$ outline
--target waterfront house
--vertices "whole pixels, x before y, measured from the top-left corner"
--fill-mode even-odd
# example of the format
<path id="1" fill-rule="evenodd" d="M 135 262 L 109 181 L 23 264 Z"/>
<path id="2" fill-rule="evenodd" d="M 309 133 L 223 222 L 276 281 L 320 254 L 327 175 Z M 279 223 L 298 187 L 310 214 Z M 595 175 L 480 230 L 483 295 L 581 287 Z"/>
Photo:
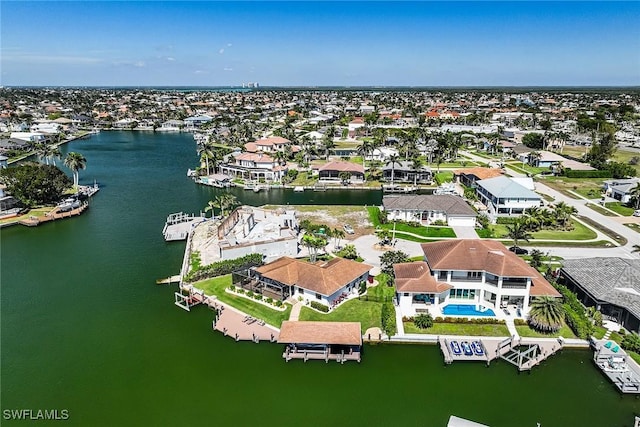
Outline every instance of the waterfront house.
<path id="1" fill-rule="evenodd" d="M 563 261 L 563 265 L 559 272 L 559 281 L 576 293 L 581 302 L 587 306 L 592 306 L 601 311 L 604 317 L 613 320 L 629 330 L 640 333 L 640 259 L 628 259 L 612 257 L 598 257 L 594 258 L 570 259 Z"/>
<path id="2" fill-rule="evenodd" d="M 395 284 L 399 307 L 403 316 L 413 316 L 419 313 L 428 311 L 437 316 L 447 315 L 447 305 L 468 306 L 471 312 L 484 313 L 489 309 L 494 311 L 509 306 L 523 317 L 528 310 L 532 298 L 540 296 L 560 297 L 560 295 L 540 273 L 497 241 L 476 239 L 460 239 L 421 244 L 425 259 L 423 261 L 394 265 Z"/>
<path id="3" fill-rule="evenodd" d="M 188 117 L 184 119 L 184 125 L 187 130 L 192 130 L 201 126 L 213 120 L 213 117 L 208 115 L 200 115 Z"/>
<path id="4" fill-rule="evenodd" d="M 364 182 L 364 168 L 362 165 L 348 162 L 338 161 L 333 161 L 319 167 L 319 177 L 320 181 L 342 182 L 341 173 L 345 172 L 349 174 L 349 178 L 345 180 L 351 183 L 360 183 Z"/>
<path id="5" fill-rule="evenodd" d="M 184 126 L 184 121 L 180 120 L 172 119 L 173 120 L 168 120 L 162 123 L 160 127 L 161 128 L 155 129 L 158 131 L 175 132 L 179 132 Z"/>
<path id="6" fill-rule="evenodd" d="M 271 137 L 259 139 L 253 142 L 246 143 L 244 147 L 247 152 L 258 153 L 258 152 L 265 153 L 274 153 L 279 151 L 282 152 L 286 151 L 287 147 L 290 146 L 292 153 L 299 151 L 299 147 L 292 145 L 290 140 L 282 137 L 276 136 Z"/>
<path id="7" fill-rule="evenodd" d="M 383 196 L 383 208 L 387 213 L 389 221 L 398 220 L 413 222 L 418 222 L 423 225 L 429 225 L 436 221 L 443 221 L 449 226 L 464 226 L 475 227 L 477 214 L 466 202 L 462 197 L 454 195 L 403 195 L 399 196 Z"/>
<path id="8" fill-rule="evenodd" d="M 357 295 L 361 283 L 366 282 L 369 276 L 370 265 L 342 258 L 335 258 L 328 261 L 322 261 L 311 263 L 285 256 L 265 265 L 251 269 L 246 273 L 246 277 L 242 283 L 242 287 L 249 288 L 266 296 L 281 300 L 293 296 L 308 302 L 315 301 L 328 307 L 332 307 L 349 296 Z"/>
<path id="9" fill-rule="evenodd" d="M 512 179 L 505 176 L 501 176 L 493 178 L 480 180 L 476 182 L 476 192 L 481 202 L 487 206 L 488 212 L 492 216 L 519 215 L 524 214 L 526 209 L 541 206 L 542 199 L 541 196 Z"/>
<path id="10" fill-rule="evenodd" d="M 281 165 L 268 155 L 260 153 L 255 153 L 245 152 L 243 153 L 238 153 L 232 158 L 232 162 L 220 165 L 220 170 L 222 174 L 246 179 L 262 181 L 273 181 L 280 180 L 286 174 L 287 168 Z"/>
<path id="11" fill-rule="evenodd" d="M 431 184 L 433 178 L 433 174 L 430 167 L 423 165 L 416 171 L 413 167 L 412 162 L 403 160 L 397 162 L 393 165 L 389 163 L 383 166 L 383 176 L 385 181 L 402 182 L 406 183 L 427 184 Z"/>

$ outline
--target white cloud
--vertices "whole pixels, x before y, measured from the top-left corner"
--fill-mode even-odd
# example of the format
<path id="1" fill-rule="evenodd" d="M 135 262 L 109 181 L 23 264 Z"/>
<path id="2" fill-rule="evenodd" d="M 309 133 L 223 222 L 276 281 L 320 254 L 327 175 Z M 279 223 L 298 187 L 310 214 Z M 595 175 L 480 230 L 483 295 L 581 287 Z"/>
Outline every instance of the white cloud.
<path id="1" fill-rule="evenodd" d="M 232 45 L 232 43 L 228 43 L 227 46 L 227 47 L 231 47 Z"/>
<path id="2" fill-rule="evenodd" d="M 225 71 L 233 71 L 233 68 L 229 67 L 226 67 L 222 69 Z"/>
<path id="3" fill-rule="evenodd" d="M 69 65 L 80 64 L 93 64 L 103 62 L 103 60 L 95 57 L 75 56 L 53 55 L 27 54 L 17 54 L 13 55 L 9 54 L 10 55 L 3 55 L 1 60 L 8 62 L 17 62 L 39 64 L 65 64 Z"/>
<path id="4" fill-rule="evenodd" d="M 219 54 L 224 54 L 225 49 L 223 48 L 222 47 L 219 51 Z"/>
<path id="5" fill-rule="evenodd" d="M 166 60 L 169 61 L 175 61 L 175 58 L 171 57 L 167 57 Z"/>
<path id="6" fill-rule="evenodd" d="M 208 74 L 209 72 L 205 70 L 196 70 L 195 69 L 194 74 Z"/>
<path id="7" fill-rule="evenodd" d="M 139 68 L 145 67 L 146 66 L 145 62 L 141 61 L 136 61 L 138 62 L 133 63 L 133 66 Z"/>

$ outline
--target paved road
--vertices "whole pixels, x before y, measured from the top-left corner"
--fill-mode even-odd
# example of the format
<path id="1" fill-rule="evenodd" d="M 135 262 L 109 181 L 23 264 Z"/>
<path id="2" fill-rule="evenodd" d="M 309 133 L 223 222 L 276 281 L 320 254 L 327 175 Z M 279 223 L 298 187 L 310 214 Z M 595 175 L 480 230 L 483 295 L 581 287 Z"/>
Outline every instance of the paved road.
<path id="1" fill-rule="evenodd" d="M 561 256 L 565 258 L 610 257 L 637 258 L 638 255 L 632 252 L 634 245 L 640 244 L 640 234 L 622 224 L 619 218 L 609 217 L 603 215 L 587 207 L 586 204 L 589 201 L 585 199 L 575 199 L 568 197 L 540 182 L 536 182 L 536 191 L 540 193 L 548 195 L 554 198 L 556 202 L 563 202 L 576 208 L 579 215 L 585 216 L 611 230 L 621 236 L 625 237 L 628 241 L 626 245 L 621 247 L 603 248 L 577 248 L 545 247 L 541 249 L 545 252 L 549 252 L 552 255 Z M 488 163 L 488 160 L 467 152 L 460 153 L 478 162 Z M 507 168 L 507 173 L 512 176 L 526 176 Z M 635 218 L 628 220 L 628 222 L 635 222 Z"/>

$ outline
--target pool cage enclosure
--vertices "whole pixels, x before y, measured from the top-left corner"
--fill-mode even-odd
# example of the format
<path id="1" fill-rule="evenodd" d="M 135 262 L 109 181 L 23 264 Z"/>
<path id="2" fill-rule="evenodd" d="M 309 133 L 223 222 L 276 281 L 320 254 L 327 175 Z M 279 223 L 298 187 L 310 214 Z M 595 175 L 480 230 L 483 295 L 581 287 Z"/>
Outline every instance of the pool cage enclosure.
<path id="1" fill-rule="evenodd" d="M 232 284 L 237 287 L 259 294 L 266 298 L 271 298 L 274 300 L 284 301 L 290 296 L 291 292 L 290 286 L 263 277 L 252 268 L 239 270 L 232 273 Z"/>

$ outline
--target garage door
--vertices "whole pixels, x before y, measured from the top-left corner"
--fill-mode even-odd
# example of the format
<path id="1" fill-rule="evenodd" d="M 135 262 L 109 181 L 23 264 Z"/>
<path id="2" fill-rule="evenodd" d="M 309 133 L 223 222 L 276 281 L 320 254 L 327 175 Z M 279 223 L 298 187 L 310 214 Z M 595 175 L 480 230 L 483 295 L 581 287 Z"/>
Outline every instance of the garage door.
<path id="1" fill-rule="evenodd" d="M 449 217 L 448 220 L 448 225 L 451 226 L 464 226 L 475 227 L 476 222 L 475 217 Z"/>

